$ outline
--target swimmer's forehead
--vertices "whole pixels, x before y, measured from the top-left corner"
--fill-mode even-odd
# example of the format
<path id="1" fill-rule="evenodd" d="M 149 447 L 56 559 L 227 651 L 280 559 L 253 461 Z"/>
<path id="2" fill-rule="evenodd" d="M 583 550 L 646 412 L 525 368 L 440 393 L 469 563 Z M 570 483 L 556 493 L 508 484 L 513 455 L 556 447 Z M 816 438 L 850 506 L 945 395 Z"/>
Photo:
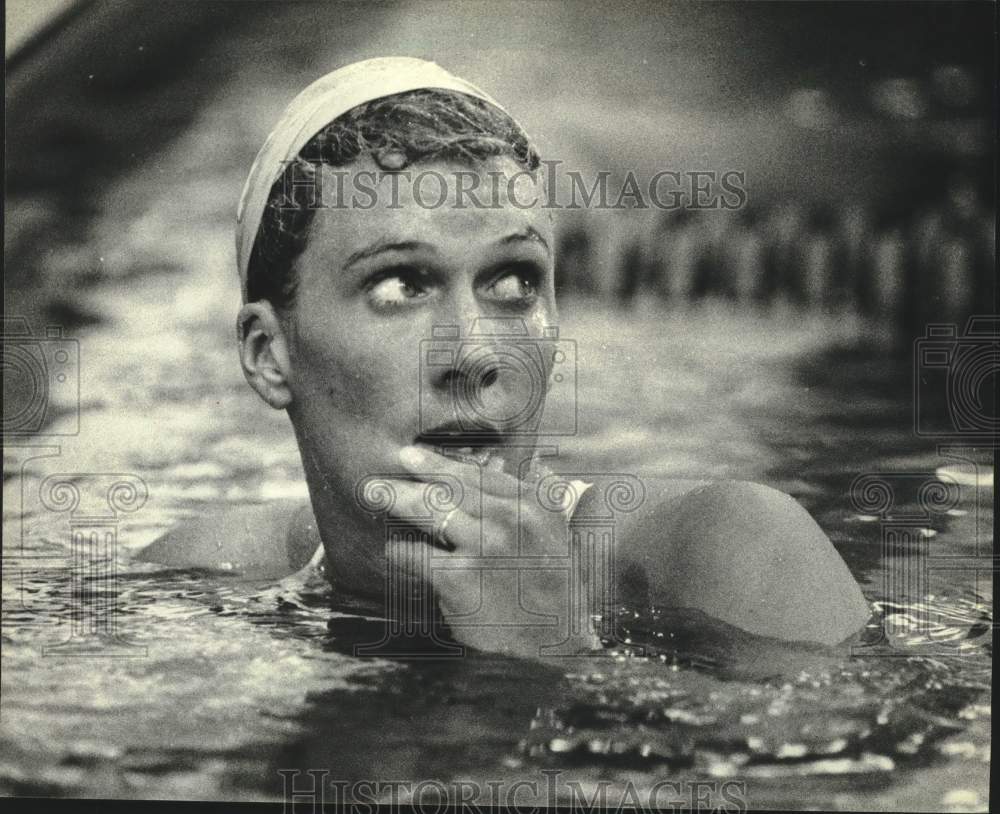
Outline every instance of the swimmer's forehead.
<path id="1" fill-rule="evenodd" d="M 508 256 L 514 253 L 532 256 L 544 265 L 552 265 L 553 234 L 547 218 L 532 219 L 529 214 L 513 210 L 487 220 L 467 213 L 416 220 L 397 213 L 390 219 L 359 216 L 347 221 L 335 217 L 315 220 L 310 229 L 310 238 L 300 260 L 300 266 L 352 271 L 395 259 L 423 257 L 460 260 Z"/>
<path id="2" fill-rule="evenodd" d="M 542 207 L 544 199 L 541 181 L 523 172 L 513 160 L 498 157 L 474 166 L 451 162 L 420 162 L 391 177 L 366 158 L 347 168 L 323 170 L 336 175 L 344 206 L 317 209 L 309 234 L 303 260 L 323 256 L 327 264 L 343 268 L 391 251 L 439 253 L 454 251 L 482 251 L 519 248 L 551 257 L 554 244 L 551 214 Z M 363 182 L 375 195 L 359 192 L 356 182 Z M 349 205 L 354 193 L 363 206 Z M 324 182 L 324 199 L 329 198 L 325 190 L 330 178 Z M 469 192 L 476 178 L 480 184 Z M 524 205 L 534 200 L 535 206 Z"/>

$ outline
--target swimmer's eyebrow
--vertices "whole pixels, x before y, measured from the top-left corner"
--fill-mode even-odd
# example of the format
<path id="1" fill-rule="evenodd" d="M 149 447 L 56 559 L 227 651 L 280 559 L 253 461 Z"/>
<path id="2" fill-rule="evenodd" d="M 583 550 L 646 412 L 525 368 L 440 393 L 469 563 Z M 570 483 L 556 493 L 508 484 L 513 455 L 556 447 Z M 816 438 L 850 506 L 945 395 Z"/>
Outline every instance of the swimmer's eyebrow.
<path id="1" fill-rule="evenodd" d="M 344 265 L 345 270 L 360 260 L 370 258 L 384 252 L 393 251 L 406 251 L 420 249 L 436 251 L 435 247 L 431 244 L 419 241 L 403 241 L 401 242 L 377 242 L 365 248 L 351 254 L 347 259 Z"/>
<path id="2" fill-rule="evenodd" d="M 532 241 L 541 243 L 545 248 L 547 252 L 552 253 L 549 245 L 544 236 L 531 226 L 527 226 L 524 230 L 507 236 L 498 241 L 501 245 L 519 241 Z"/>
<path id="3" fill-rule="evenodd" d="M 355 252 L 350 255 L 345 262 L 343 269 L 347 269 L 358 262 L 388 251 L 410 251 L 420 249 L 436 252 L 436 247 L 432 244 L 421 241 L 403 241 L 389 242 L 377 241 L 376 243 Z M 535 228 L 529 226 L 524 229 L 500 239 L 498 243 L 502 245 L 523 241 L 531 241 L 540 243 L 551 254 L 551 250 L 547 241 Z"/>

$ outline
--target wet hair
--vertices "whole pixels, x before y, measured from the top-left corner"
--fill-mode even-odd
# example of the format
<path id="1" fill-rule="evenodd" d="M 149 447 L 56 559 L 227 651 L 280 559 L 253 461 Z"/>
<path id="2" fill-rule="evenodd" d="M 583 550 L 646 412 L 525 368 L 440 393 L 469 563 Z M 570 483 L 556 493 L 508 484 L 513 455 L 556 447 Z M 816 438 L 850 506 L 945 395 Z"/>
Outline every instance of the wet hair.
<path id="1" fill-rule="evenodd" d="M 308 231 L 315 212 L 316 187 L 309 186 L 324 166 L 346 167 L 367 153 L 383 168 L 396 171 L 414 162 L 438 160 L 455 161 L 474 166 L 494 157 L 509 157 L 525 170 L 534 171 L 539 165 L 539 156 L 520 126 L 505 112 L 479 98 L 453 91 L 422 89 L 389 96 L 360 105 L 340 116 L 315 135 L 302 149 L 272 186 L 248 263 L 247 278 L 247 301 L 269 300 L 277 310 L 287 310 L 294 302 L 297 283 L 294 262 L 306 247 Z"/>

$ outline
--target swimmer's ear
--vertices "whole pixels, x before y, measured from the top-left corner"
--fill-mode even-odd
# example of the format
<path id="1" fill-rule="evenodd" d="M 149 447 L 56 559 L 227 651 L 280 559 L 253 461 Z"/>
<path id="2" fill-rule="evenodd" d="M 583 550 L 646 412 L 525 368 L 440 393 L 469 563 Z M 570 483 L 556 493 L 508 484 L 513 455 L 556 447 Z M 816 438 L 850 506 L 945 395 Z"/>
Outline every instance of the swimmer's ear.
<path id="1" fill-rule="evenodd" d="M 249 384 L 267 404 L 276 409 L 286 409 L 293 400 L 288 382 L 291 366 L 287 340 L 280 320 L 270 302 L 263 300 L 243 305 L 237 318 L 237 331 L 241 364 L 245 376 Z"/>

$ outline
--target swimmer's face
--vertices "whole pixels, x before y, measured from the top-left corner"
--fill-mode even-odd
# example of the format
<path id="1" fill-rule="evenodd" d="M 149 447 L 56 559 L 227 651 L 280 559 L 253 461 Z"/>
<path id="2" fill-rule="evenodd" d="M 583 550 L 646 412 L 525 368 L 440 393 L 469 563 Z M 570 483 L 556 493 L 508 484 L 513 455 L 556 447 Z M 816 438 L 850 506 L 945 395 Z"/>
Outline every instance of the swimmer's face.
<path id="1" fill-rule="evenodd" d="M 486 173 L 503 172 L 505 179 L 516 177 L 521 169 L 510 159 L 497 158 L 476 169 L 448 163 L 424 163 L 407 167 L 413 176 L 432 169 L 448 180 L 448 200 L 435 209 L 440 188 L 433 177 L 422 185 L 415 200 L 413 185 L 400 180 L 394 197 L 391 178 L 383 177 L 374 206 L 318 209 L 310 227 L 306 248 L 296 262 L 298 285 L 293 307 L 280 321 L 274 346 L 275 383 L 261 387 L 248 372 L 251 383 L 272 405 L 289 409 L 309 478 L 349 495 L 361 477 L 399 472 L 398 454 L 403 445 L 434 444 L 435 432 L 456 422 L 455 392 L 460 392 L 463 404 L 473 404 L 481 432 L 497 432 L 494 438 L 470 438 L 468 421 L 453 443 L 488 466 L 515 464 L 530 453 L 531 441 L 511 434 L 518 429 L 511 421 L 533 399 L 543 401 L 549 372 L 547 364 L 542 381 L 502 363 L 505 337 L 469 337 L 483 318 L 503 318 L 527 330 L 517 341 L 539 337 L 556 319 L 553 280 L 553 233 L 550 215 L 539 206 L 520 208 L 507 199 L 506 180 L 500 185 L 500 207 L 481 208 L 466 198 L 462 207 L 456 206 L 455 171 L 476 172 L 480 181 L 478 199 L 490 204 L 493 181 Z M 471 341 L 479 349 L 475 369 L 428 355 L 426 344 L 436 326 L 457 326 L 461 337 L 442 345 L 456 348 Z M 542 200 L 542 189 L 530 178 L 521 174 L 512 190 L 518 203 Z M 368 158 L 350 167 L 352 175 L 380 170 Z M 349 174 L 343 188 L 355 189 Z"/>

